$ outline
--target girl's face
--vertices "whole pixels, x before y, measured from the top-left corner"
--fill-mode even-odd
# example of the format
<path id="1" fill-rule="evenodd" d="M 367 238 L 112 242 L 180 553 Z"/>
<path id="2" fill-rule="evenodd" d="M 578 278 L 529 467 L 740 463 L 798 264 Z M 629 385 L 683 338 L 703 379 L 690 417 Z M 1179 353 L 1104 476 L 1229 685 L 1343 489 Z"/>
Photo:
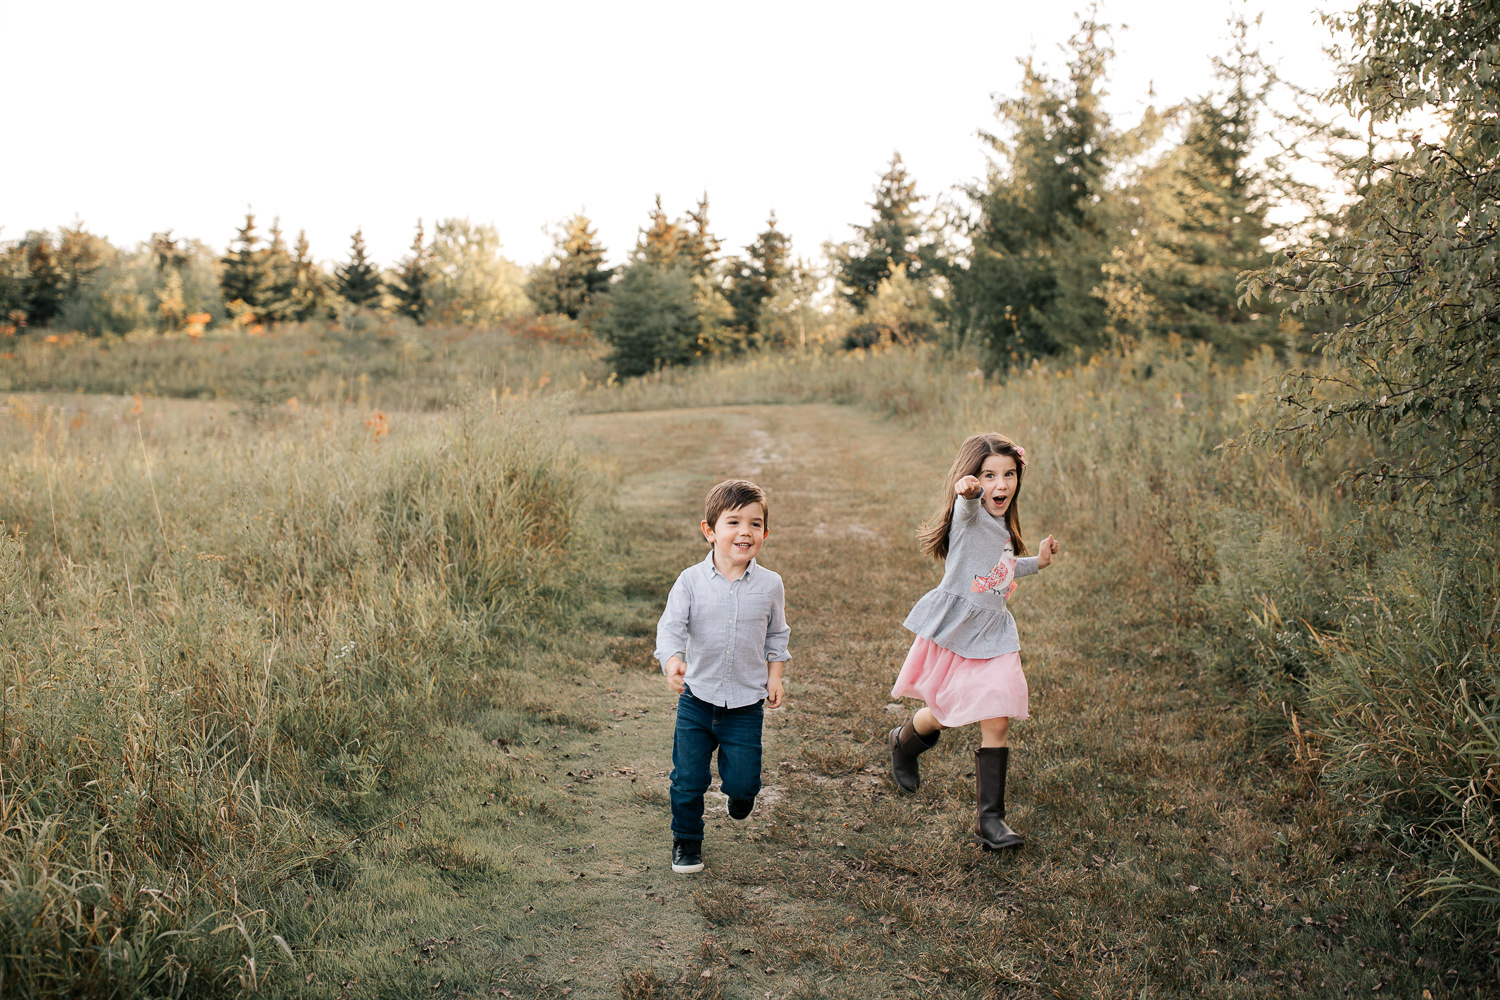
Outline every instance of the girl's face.
<path id="1" fill-rule="evenodd" d="M 1009 455 L 994 454 L 987 456 L 976 475 L 980 481 L 982 505 L 986 511 L 996 518 L 1001 518 L 1015 497 L 1019 484 L 1019 475 L 1014 457 Z"/>

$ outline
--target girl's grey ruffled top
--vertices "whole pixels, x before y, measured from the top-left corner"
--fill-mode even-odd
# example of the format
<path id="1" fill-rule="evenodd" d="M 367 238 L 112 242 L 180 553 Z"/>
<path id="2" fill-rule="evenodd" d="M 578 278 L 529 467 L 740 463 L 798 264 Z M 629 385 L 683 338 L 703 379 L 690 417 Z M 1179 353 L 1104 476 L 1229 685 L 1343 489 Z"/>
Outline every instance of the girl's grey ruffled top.
<path id="1" fill-rule="evenodd" d="M 1037 557 L 1014 557 L 1010 536 L 1004 521 L 985 511 L 979 498 L 969 499 L 956 497 L 943 579 L 938 587 L 928 592 L 915 605 L 903 623 L 907 629 L 958 655 L 974 659 L 986 659 L 1021 649 L 1014 620 L 1005 603 L 1015 579 L 1038 573 Z"/>

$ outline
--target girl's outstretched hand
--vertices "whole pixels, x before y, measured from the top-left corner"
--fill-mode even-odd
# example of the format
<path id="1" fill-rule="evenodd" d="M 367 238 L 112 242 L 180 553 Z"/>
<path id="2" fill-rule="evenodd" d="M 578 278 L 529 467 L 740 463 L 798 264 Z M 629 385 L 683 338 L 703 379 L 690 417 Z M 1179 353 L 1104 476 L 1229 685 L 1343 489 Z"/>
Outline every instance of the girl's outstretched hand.
<path id="1" fill-rule="evenodd" d="M 1038 568 L 1044 568 L 1050 565 L 1054 556 L 1060 551 L 1060 544 L 1054 536 L 1049 535 L 1039 543 L 1038 556 Z"/>
<path id="2" fill-rule="evenodd" d="M 974 475 L 968 475 L 955 482 L 955 493 L 968 499 L 972 499 L 980 494 L 980 481 Z"/>

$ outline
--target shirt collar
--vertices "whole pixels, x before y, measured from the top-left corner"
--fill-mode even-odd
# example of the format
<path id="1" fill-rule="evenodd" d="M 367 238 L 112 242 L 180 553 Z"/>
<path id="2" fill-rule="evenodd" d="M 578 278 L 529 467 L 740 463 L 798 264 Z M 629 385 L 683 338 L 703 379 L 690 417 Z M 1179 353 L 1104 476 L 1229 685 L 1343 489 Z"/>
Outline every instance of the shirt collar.
<path id="1" fill-rule="evenodd" d="M 727 580 L 728 578 L 718 571 L 717 567 L 713 559 L 713 551 L 711 547 L 704 560 L 704 564 L 708 573 L 712 576 L 717 576 Z M 758 567 L 758 561 L 753 557 L 752 559 L 739 579 L 748 579 Z"/>

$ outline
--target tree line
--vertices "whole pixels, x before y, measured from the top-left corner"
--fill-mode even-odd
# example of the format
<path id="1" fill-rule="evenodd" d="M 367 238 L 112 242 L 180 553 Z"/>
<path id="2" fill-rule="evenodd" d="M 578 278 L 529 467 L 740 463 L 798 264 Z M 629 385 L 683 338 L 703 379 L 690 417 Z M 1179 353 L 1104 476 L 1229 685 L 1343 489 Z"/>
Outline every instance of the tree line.
<path id="1" fill-rule="evenodd" d="M 1110 56 L 1107 28 L 1085 19 L 1068 46 L 1070 63 L 1056 80 L 1028 60 L 1017 93 L 997 104 L 997 128 L 983 137 L 994 159 L 989 175 L 938 200 L 922 196 L 897 152 L 875 186 L 870 218 L 810 260 L 794 254 L 772 211 L 762 232 L 739 253 L 727 253 L 710 227 L 708 197 L 676 217 L 657 199 L 626 262 L 611 270 L 591 221 L 579 214 L 561 224 L 552 254 L 529 272 L 504 257 L 494 229 L 459 219 L 441 220 L 429 236 L 419 221 L 410 251 L 388 271 L 369 261 L 362 232 L 355 232 L 345 260 L 329 269 L 312 260 L 305 234 L 290 242 L 277 221 L 262 235 L 251 212 L 223 254 L 165 231 L 133 251 L 118 250 L 77 225 L 0 244 L 0 315 L 16 331 L 58 326 L 91 334 L 182 330 L 192 315 L 242 323 L 333 320 L 351 309 L 383 309 L 418 322 L 487 323 L 526 312 L 566 315 L 604 338 L 622 375 L 718 354 L 831 340 L 851 347 L 939 338 L 974 346 L 992 370 L 1023 358 L 1168 330 L 1235 349 L 1276 340 L 1276 323 L 1237 301 L 1234 284 L 1240 271 L 1269 264 L 1264 213 L 1273 188 L 1263 163 L 1250 158 L 1270 78 L 1254 54 L 1243 49 L 1223 69 L 1221 91 L 1183 107 L 1152 114 L 1134 130 L 1116 130 L 1101 102 Z"/>
<path id="2" fill-rule="evenodd" d="M 716 355 L 819 344 L 852 347 L 935 339 L 976 359 L 992 374 L 1039 356 L 1100 350 L 1163 335 L 1205 342 L 1230 360 L 1266 345 L 1321 353 L 1347 370 L 1337 376 L 1309 372 L 1288 383 L 1284 401 L 1297 416 L 1276 431 L 1317 441 L 1330 421 L 1357 424 L 1405 444 L 1409 455 L 1376 463 L 1371 475 L 1495 488 L 1496 381 L 1496 93 L 1491 41 L 1500 20 L 1492 5 L 1445 0 L 1416 8 L 1393 0 L 1365 0 L 1350 14 L 1329 19 L 1345 40 L 1336 99 L 1368 133 L 1348 136 L 1316 117 L 1272 111 L 1278 80 L 1251 43 L 1251 25 L 1237 21 L 1209 92 L 1172 109 L 1150 109 L 1131 128 L 1118 127 L 1103 102 L 1112 55 L 1109 26 L 1081 17 L 1059 74 L 1025 60 L 1015 92 L 996 101 L 994 127 L 980 136 L 991 159 L 985 177 L 935 198 L 921 194 L 897 152 L 874 187 L 870 217 L 811 259 L 795 253 L 771 211 L 763 230 L 739 253 L 727 253 L 710 225 L 708 196 L 678 216 L 656 200 L 625 263 L 611 269 L 590 219 L 578 214 L 561 224 L 548 259 L 527 270 L 505 258 L 495 229 L 460 219 L 439 220 L 429 238 L 419 220 L 409 252 L 389 271 L 372 264 L 356 231 L 346 260 L 329 271 L 312 260 L 304 234 L 290 248 L 277 222 L 262 238 L 250 213 L 224 253 L 161 233 L 133 251 L 120 251 L 77 225 L 0 244 L 0 322 L 8 333 L 55 326 L 95 334 L 181 330 L 199 322 L 267 323 L 338 319 L 352 310 L 386 310 L 419 323 L 493 323 L 525 312 L 560 315 L 601 338 L 619 375 L 635 375 Z M 1314 143 L 1333 151 L 1316 161 L 1333 172 L 1320 190 L 1298 178 Z M 1456 458 L 1424 445 L 1435 428 L 1449 428 L 1466 447 Z M 1426 140 L 1403 124 L 1419 109 L 1442 122 Z M 1295 224 L 1272 225 L 1271 213 L 1295 205 L 1304 208 Z"/>

